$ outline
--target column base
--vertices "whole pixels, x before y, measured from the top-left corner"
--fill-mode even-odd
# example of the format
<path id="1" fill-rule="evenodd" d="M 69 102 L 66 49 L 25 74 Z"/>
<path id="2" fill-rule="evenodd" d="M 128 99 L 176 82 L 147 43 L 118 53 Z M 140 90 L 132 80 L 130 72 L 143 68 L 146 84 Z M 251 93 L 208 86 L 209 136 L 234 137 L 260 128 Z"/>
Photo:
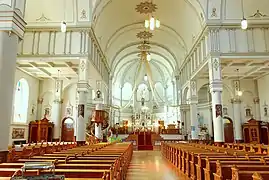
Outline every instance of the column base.
<path id="1" fill-rule="evenodd" d="M 235 140 L 236 143 L 244 143 L 244 140 Z"/>
<path id="2" fill-rule="evenodd" d="M 84 146 L 86 143 L 86 141 L 77 141 L 77 146 Z"/>
<path id="3" fill-rule="evenodd" d="M 9 151 L 0 151 L 0 163 L 6 163 L 8 159 L 8 155 Z"/>
<path id="4" fill-rule="evenodd" d="M 220 147 L 225 144 L 223 143 L 225 142 L 214 142 L 214 145 Z"/>
<path id="5" fill-rule="evenodd" d="M 61 140 L 58 138 L 53 138 L 52 141 L 55 142 L 59 142 Z"/>

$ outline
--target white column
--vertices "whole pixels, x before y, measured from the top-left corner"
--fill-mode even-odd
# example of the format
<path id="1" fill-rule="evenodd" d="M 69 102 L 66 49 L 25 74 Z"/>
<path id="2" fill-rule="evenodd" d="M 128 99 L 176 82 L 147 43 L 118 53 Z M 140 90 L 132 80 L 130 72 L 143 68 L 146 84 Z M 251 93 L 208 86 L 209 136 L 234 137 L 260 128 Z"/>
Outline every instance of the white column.
<path id="1" fill-rule="evenodd" d="M 260 105 L 260 101 L 258 97 L 256 98 L 254 98 L 254 102 L 255 112 L 255 119 L 257 120 L 261 120 L 261 116 Z"/>
<path id="2" fill-rule="evenodd" d="M 57 80 L 56 79 L 55 84 L 54 101 L 52 107 L 51 116 L 51 120 L 52 120 L 54 124 L 53 141 L 59 141 L 61 136 L 61 130 L 60 132 L 61 126 L 61 113 L 62 97 L 62 93 L 63 81 L 61 80 Z"/>
<path id="3" fill-rule="evenodd" d="M 176 95 L 176 84 L 173 80 L 172 82 L 173 90 L 173 104 L 176 104 L 177 100 Z"/>
<path id="4" fill-rule="evenodd" d="M 191 136 L 192 140 L 198 140 L 198 135 L 199 131 L 198 126 L 197 111 L 197 102 L 191 102 L 190 105 L 190 111 L 191 127 Z"/>
<path id="5" fill-rule="evenodd" d="M 101 123 L 95 123 L 95 137 L 99 139 L 100 140 L 104 139 L 103 138 L 102 125 Z M 97 103 L 95 109 L 98 110 L 103 110 L 104 108 L 102 102 L 102 101 L 98 102 Z"/>
<path id="6" fill-rule="evenodd" d="M 176 100 L 176 104 L 179 105 L 180 97 L 181 94 L 179 94 L 180 86 L 180 81 L 179 83 L 180 79 L 180 76 L 178 75 L 179 76 L 175 76 L 176 81 L 176 85 L 175 89 L 176 97 L 175 96 Z"/>
<path id="7" fill-rule="evenodd" d="M 123 87 L 121 85 L 120 90 L 120 104 L 122 108 L 123 105 Z"/>
<path id="8" fill-rule="evenodd" d="M 78 144 L 84 144 L 86 140 L 86 132 L 85 134 L 86 129 L 86 125 L 88 122 L 88 118 L 85 113 L 87 109 L 87 100 L 88 92 L 91 91 L 90 85 L 88 84 L 89 80 L 89 61 L 86 59 L 80 59 L 79 70 L 79 75 L 78 79 L 77 90 L 79 95 L 78 100 L 77 127 L 77 135 L 76 140 Z"/>
<path id="9" fill-rule="evenodd" d="M 17 14 L 14 10 L 15 7 L 12 5 L 15 3 L 14 0 L 5 0 L 1 2 L 0 18 L 3 20 L 0 24 L 0 103 L 1 124 L 0 129 L 0 138 L 1 136 L 0 150 L 1 154 L 6 154 L 8 149 L 9 141 L 12 129 L 10 129 L 10 123 L 13 116 L 12 111 L 13 104 L 14 86 L 16 66 L 16 62 L 18 49 L 18 45 L 19 41 L 23 36 L 26 23 L 24 21 L 20 14 Z M 25 2 L 21 2 L 17 8 L 23 12 L 24 12 L 24 8 Z M 3 161 L 5 161 L 7 157 L 3 157 Z M 20 6 L 23 5 L 23 7 Z"/>
<path id="10" fill-rule="evenodd" d="M 196 81 L 190 81 L 189 90 L 190 88 L 190 100 L 189 98 L 190 104 L 190 111 L 191 127 L 191 136 L 192 140 L 198 140 L 199 130 L 198 126 L 197 107 L 198 102 L 197 91 L 197 86 Z"/>
<path id="11" fill-rule="evenodd" d="M 88 91 L 78 90 L 79 96 L 78 111 L 77 128 L 77 134 L 76 141 L 81 143 L 83 144 L 86 140 L 86 132 L 85 134 L 86 129 L 87 117 L 85 117 L 86 106 L 87 92 Z"/>
<path id="12" fill-rule="evenodd" d="M 213 121 L 212 116 L 212 109 L 210 106 L 209 110 L 209 114 L 210 114 L 208 121 L 208 129 L 209 135 L 211 138 L 210 139 L 214 136 L 213 133 L 213 129 L 212 124 L 213 126 L 212 121 Z"/>
<path id="13" fill-rule="evenodd" d="M 241 142 L 243 139 L 242 135 L 242 131 L 241 114 L 241 100 L 239 99 L 232 99 L 233 107 L 233 115 L 234 129 L 235 141 L 237 142 Z"/>
<path id="14" fill-rule="evenodd" d="M 109 104 L 112 105 L 112 101 L 113 95 L 112 91 L 113 85 L 112 83 L 113 81 L 112 82 L 113 78 L 111 75 L 109 78 L 109 86 L 108 90 Z"/>
<path id="15" fill-rule="evenodd" d="M 220 144 L 224 142 L 224 131 L 222 115 L 222 102 L 221 98 L 222 88 L 222 83 L 221 68 L 220 59 L 217 57 L 211 57 L 209 61 L 209 78 L 210 90 L 212 98 L 212 112 L 213 118 L 214 138 L 214 142 L 218 144 Z"/>

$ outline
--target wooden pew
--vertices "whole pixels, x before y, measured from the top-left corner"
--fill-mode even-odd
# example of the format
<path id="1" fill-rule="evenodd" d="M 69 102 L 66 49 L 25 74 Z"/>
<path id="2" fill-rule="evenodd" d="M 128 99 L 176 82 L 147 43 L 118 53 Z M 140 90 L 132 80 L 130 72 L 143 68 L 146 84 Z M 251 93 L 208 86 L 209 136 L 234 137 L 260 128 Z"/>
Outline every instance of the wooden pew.
<path id="1" fill-rule="evenodd" d="M 65 150 L 60 153 L 45 154 L 41 156 L 34 156 L 29 159 L 21 159 L 16 163 L 10 164 L 0 164 L 0 176 L 6 177 L 15 171 L 20 171 L 15 168 L 20 168 L 22 164 L 19 162 L 27 162 L 54 161 L 56 169 L 56 174 L 62 173 L 68 177 L 77 177 L 81 178 L 81 176 L 90 177 L 94 174 L 99 174 L 97 178 L 101 178 L 106 177 L 106 178 L 119 180 L 125 177 L 127 170 L 128 165 L 130 162 L 133 149 L 132 144 L 128 143 L 123 143 L 119 144 L 114 144 L 111 146 L 98 146 L 102 148 L 95 149 L 94 154 L 85 154 L 84 152 L 93 146 L 83 146 L 70 150 Z M 36 171 L 29 171 L 30 175 L 35 175 Z M 66 154 L 64 152 L 72 152 Z M 103 173 L 107 173 L 105 177 Z M 82 153 L 79 156 L 78 153 Z M 68 174 L 66 170 L 69 170 Z M 80 172 L 77 170 L 81 170 Z"/>
<path id="2" fill-rule="evenodd" d="M 232 176 L 231 180 L 265 180 L 269 179 L 269 171 L 259 171 L 255 170 L 255 174 L 253 170 L 248 171 L 246 170 L 240 170 L 235 166 L 231 168 L 232 170 Z"/>
<path id="3" fill-rule="evenodd" d="M 236 168 L 240 171 L 257 171 L 255 170 L 262 171 L 268 171 L 269 169 L 269 165 L 263 165 L 265 164 L 258 165 L 240 164 L 232 164 L 234 165 L 228 164 L 224 164 L 220 161 L 217 161 L 216 166 L 216 170 L 214 174 L 213 172 L 214 178 L 214 180 L 231 179 L 232 179 L 232 168 Z"/>

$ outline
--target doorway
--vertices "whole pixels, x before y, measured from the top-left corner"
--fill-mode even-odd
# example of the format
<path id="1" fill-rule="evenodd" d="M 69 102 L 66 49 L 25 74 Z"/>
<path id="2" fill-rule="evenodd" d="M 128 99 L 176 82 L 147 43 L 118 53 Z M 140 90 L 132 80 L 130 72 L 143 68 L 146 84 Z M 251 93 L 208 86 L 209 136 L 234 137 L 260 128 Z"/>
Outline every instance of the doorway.
<path id="1" fill-rule="evenodd" d="M 74 120 L 72 118 L 68 117 L 66 118 L 64 118 L 62 122 L 62 127 L 61 140 L 67 142 L 73 142 L 74 140 Z"/>
<path id="2" fill-rule="evenodd" d="M 225 143 L 233 143 L 234 141 L 234 136 L 233 123 L 232 119 L 228 117 L 223 117 L 224 129 L 224 135 Z"/>

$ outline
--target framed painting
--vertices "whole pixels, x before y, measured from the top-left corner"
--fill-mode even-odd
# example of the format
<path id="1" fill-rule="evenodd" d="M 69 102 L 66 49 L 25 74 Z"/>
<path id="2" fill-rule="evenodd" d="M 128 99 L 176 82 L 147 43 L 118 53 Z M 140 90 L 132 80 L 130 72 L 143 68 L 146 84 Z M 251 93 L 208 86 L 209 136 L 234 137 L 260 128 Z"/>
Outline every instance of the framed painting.
<path id="1" fill-rule="evenodd" d="M 12 139 L 25 139 L 25 128 L 13 128 L 12 131 Z"/>

